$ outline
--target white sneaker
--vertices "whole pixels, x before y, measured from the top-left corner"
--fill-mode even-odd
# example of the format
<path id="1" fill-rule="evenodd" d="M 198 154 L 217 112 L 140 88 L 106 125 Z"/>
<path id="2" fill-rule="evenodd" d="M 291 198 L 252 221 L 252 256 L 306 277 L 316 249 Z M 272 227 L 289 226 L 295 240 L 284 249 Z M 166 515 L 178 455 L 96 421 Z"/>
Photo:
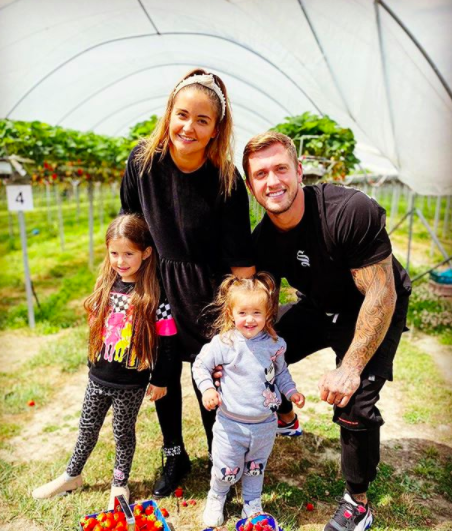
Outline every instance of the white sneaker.
<path id="1" fill-rule="evenodd" d="M 224 516 L 223 512 L 226 499 L 227 495 L 218 495 L 211 491 L 209 491 L 203 515 L 203 521 L 206 526 L 211 527 L 216 527 L 222 525 L 224 521 Z"/>
<path id="2" fill-rule="evenodd" d="M 263 510 L 261 502 L 261 498 L 257 498 L 247 501 L 244 502 L 242 513 L 242 518 L 248 518 L 256 514 L 264 513 L 263 512 Z"/>
<path id="3" fill-rule="evenodd" d="M 64 473 L 54 480 L 35 489 L 32 493 L 33 498 L 38 499 L 47 499 L 55 496 L 67 494 L 81 487 L 83 482 L 81 475 L 73 477 L 68 477 L 66 473 Z"/>
<path id="4" fill-rule="evenodd" d="M 115 509 L 114 502 L 115 502 L 115 498 L 119 495 L 123 495 L 127 503 L 129 502 L 130 494 L 129 488 L 126 484 L 126 486 L 113 486 L 111 487 L 109 503 L 108 508 L 108 510 L 112 510 Z"/>

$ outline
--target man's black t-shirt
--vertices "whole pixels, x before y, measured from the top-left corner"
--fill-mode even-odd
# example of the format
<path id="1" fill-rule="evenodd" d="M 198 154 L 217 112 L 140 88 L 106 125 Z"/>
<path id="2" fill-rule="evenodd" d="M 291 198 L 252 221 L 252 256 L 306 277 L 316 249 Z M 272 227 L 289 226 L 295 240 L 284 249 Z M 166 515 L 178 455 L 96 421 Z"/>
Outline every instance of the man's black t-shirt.
<path id="1" fill-rule="evenodd" d="M 305 211 L 302 219 L 297 226 L 286 232 L 279 231 L 266 214 L 253 233 L 253 238 L 257 268 L 271 273 L 279 285 L 281 278 L 286 278 L 291 286 L 300 291 L 313 306 L 326 313 L 358 313 L 364 297 L 355 286 L 350 270 L 365 267 L 379 262 L 391 254 L 391 244 L 385 228 L 385 211 L 373 200 L 358 190 L 330 184 L 323 184 L 304 187 L 305 201 Z M 407 274 L 394 257 L 393 263 L 396 291 L 399 296 L 407 295 L 412 288 Z"/>

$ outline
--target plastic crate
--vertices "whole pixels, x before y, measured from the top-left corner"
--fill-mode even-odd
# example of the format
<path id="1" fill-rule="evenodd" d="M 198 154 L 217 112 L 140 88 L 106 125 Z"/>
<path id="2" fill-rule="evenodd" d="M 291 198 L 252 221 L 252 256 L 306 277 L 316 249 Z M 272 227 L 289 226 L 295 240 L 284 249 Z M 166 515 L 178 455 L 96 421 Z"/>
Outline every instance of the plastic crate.
<path id="1" fill-rule="evenodd" d="M 122 495 L 115 498 L 115 507 L 119 504 L 126 517 L 127 531 L 137 531 L 135 519 L 133 512 L 135 507 L 137 503 L 129 506 L 125 499 Z M 162 522 L 163 525 L 161 529 L 163 531 L 171 531 L 168 525 L 157 504 L 154 500 L 147 500 L 139 503 L 145 509 L 149 506 L 154 507 L 154 513 L 158 519 Z M 89 518 L 96 518 L 100 513 L 85 515 Z M 111 510 L 109 511 L 100 511 L 107 514 L 115 512 Z M 81 524 L 79 524 L 79 531 L 84 531 L 84 530 Z"/>
<path id="2" fill-rule="evenodd" d="M 149 506 L 155 507 L 154 508 L 154 513 L 163 524 L 162 531 L 171 531 L 169 526 L 168 525 L 157 504 L 154 500 L 145 500 L 147 501 L 139 502 L 139 504 L 143 506 L 143 509 L 145 509 Z M 136 503 L 132 505 L 130 507 L 132 514 L 135 507 L 138 503 Z"/>
<path id="3" fill-rule="evenodd" d="M 236 530 L 239 531 L 241 525 L 245 525 L 248 522 L 255 524 L 262 521 L 262 520 L 267 519 L 270 526 L 276 531 L 284 531 L 278 524 L 275 518 L 269 514 L 264 513 L 251 518 L 243 519 L 239 520 L 236 524 Z"/>

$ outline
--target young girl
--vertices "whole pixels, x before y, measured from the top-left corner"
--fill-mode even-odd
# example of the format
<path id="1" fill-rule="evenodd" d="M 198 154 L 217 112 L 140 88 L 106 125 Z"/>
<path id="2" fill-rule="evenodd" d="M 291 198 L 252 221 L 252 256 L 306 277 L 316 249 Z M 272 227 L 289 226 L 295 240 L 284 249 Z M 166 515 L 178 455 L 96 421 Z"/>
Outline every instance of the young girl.
<path id="1" fill-rule="evenodd" d="M 166 380 L 170 361 L 166 353 L 167 345 L 160 339 L 158 358 L 156 362 L 157 336 L 171 336 L 177 332 L 167 303 L 159 304 L 160 289 L 156 273 L 156 261 L 146 223 L 137 215 L 118 216 L 109 226 L 106 235 L 107 255 L 104 260 L 93 294 L 86 300 L 85 305 L 89 315 L 89 378 L 82 409 L 77 442 L 65 473 L 53 481 L 34 490 L 32 494 L 35 499 L 49 498 L 75 490 L 82 485 L 82 471 L 96 443 L 108 409 L 113 406 L 113 430 L 116 446 L 116 454 L 109 506 L 113 508 L 115 496 L 122 494 L 129 500 L 128 480 L 136 445 L 135 423 L 146 391 L 151 400 L 158 400 L 166 394 Z"/>
<path id="2" fill-rule="evenodd" d="M 261 497 L 264 470 L 275 439 L 277 424 L 276 411 L 281 402 L 281 393 L 300 408 L 304 406 L 304 396 L 298 392 L 285 363 L 284 356 L 286 345 L 283 339 L 276 336 L 273 325 L 277 310 L 277 299 L 275 283 L 268 273 L 259 273 L 250 279 L 240 279 L 230 276 L 223 281 L 214 305 L 220 312 L 213 329 L 218 332 L 209 344 L 204 346 L 193 365 L 193 376 L 202 396 L 202 401 L 207 410 L 218 408 L 215 425 L 212 451 L 213 461 L 210 488 L 203 516 L 205 525 L 212 527 L 220 526 L 224 522 L 223 509 L 230 486 L 242 478 L 243 509 L 242 517 L 246 518 L 255 513 L 262 512 Z M 213 369 L 219 365 L 223 366 L 220 391 L 216 390 L 212 378 Z"/>
<path id="3" fill-rule="evenodd" d="M 232 115 L 225 85 L 220 78 L 201 69 L 197 69 L 188 73 L 171 93 L 164 115 L 152 135 L 131 152 L 121 187 L 122 211 L 142 213 L 149 228 L 158 257 L 163 286 L 168 298 L 178 330 L 178 336 L 173 353 L 174 367 L 169 378 L 167 395 L 156 403 L 156 407 L 163 435 L 163 452 L 166 457 L 163 473 L 154 486 L 154 497 L 168 496 L 178 485 L 181 479 L 190 469 L 190 461 L 184 447 L 182 432 L 182 407 L 181 374 L 183 361 L 193 361 L 208 338 L 204 325 L 199 317 L 203 308 L 213 300 L 215 291 L 224 275 L 231 272 L 238 276 L 251 276 L 254 272 L 251 247 L 248 199 L 245 186 L 233 163 L 232 143 Z M 200 395 L 195 386 L 210 447 L 215 414 L 202 408 Z"/>

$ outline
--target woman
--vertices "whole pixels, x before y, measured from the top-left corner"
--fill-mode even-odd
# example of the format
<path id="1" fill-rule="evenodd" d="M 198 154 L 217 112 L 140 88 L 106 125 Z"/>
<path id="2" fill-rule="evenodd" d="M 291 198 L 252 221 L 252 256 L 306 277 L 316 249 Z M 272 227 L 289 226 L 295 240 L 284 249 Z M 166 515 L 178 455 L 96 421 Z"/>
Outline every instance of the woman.
<path id="1" fill-rule="evenodd" d="M 255 271 L 252 263 L 248 198 L 245 186 L 233 163 L 232 134 L 232 115 L 225 85 L 220 78 L 201 69 L 197 69 L 188 73 L 170 94 L 165 113 L 150 138 L 138 145 L 131 153 L 121 188 L 122 211 L 143 213 L 158 255 L 162 281 L 178 330 L 172 351 L 175 370 L 169 379 L 167 396 L 155 403 L 163 437 L 163 452 L 166 457 L 162 475 L 154 485 L 154 497 L 168 496 L 190 469 L 190 462 L 184 447 L 182 432 L 182 398 L 181 383 L 182 361 L 192 362 L 208 339 L 206 325 L 200 318 L 203 308 L 211 302 L 223 275 L 231 272 L 237 276 L 251 276 Z M 208 412 L 202 407 L 200 394 L 194 385 L 200 407 L 210 453 L 215 412 Z"/>

